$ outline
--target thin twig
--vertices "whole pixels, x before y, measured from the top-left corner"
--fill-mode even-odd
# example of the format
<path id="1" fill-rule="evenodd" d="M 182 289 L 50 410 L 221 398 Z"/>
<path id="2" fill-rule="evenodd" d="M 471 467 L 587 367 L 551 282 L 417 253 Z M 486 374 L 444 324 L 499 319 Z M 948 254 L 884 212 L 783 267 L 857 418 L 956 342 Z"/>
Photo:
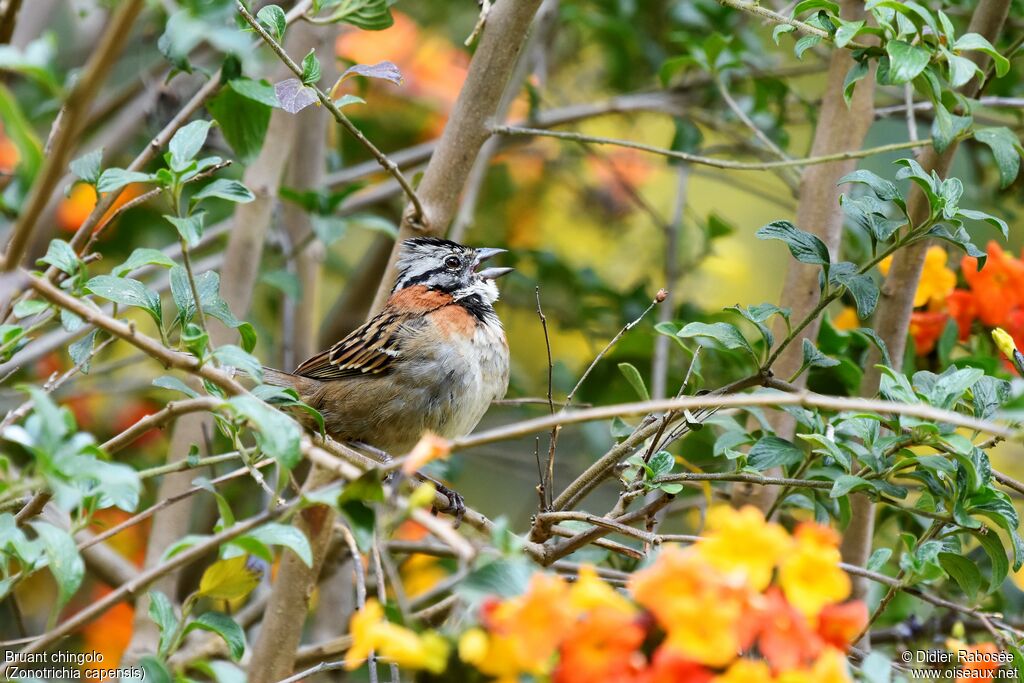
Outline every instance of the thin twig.
<path id="1" fill-rule="evenodd" d="M 543 503 L 543 510 L 549 510 L 553 497 L 553 481 L 554 465 L 559 427 L 555 425 L 550 432 L 548 453 L 545 470 L 539 483 L 540 484 Z M 554 415 L 553 390 L 553 365 L 550 341 L 546 319 L 541 306 L 540 289 L 539 284 L 535 289 L 537 309 L 536 310 L 542 326 L 547 356 L 547 400 L 549 408 L 549 414 Z M 572 400 L 570 396 L 564 404 L 566 408 Z"/>
<path id="2" fill-rule="evenodd" d="M 932 145 L 932 139 L 895 143 L 869 148 L 819 156 L 766 162 L 742 162 L 702 156 L 621 139 L 585 135 L 580 133 L 503 125 L 491 127 L 492 133 L 506 135 L 548 137 L 587 143 L 619 146 L 638 150 L 702 165 L 723 169 L 746 171 L 762 171 L 783 168 L 811 166 L 843 160 L 864 158 L 884 153 L 928 146 Z"/>
<path id="3" fill-rule="evenodd" d="M 337 106 L 332 99 L 314 84 L 310 86 L 322 104 L 342 127 L 357 139 L 360 144 L 367 149 L 385 171 L 399 183 L 414 208 L 414 218 L 417 223 L 422 221 L 424 212 L 421 202 L 415 191 L 398 166 L 376 147 L 351 121 Z M 277 42 L 249 12 L 240 0 L 236 4 L 236 8 L 243 18 L 292 72 L 301 79 L 304 71 L 285 51 L 283 47 Z"/>

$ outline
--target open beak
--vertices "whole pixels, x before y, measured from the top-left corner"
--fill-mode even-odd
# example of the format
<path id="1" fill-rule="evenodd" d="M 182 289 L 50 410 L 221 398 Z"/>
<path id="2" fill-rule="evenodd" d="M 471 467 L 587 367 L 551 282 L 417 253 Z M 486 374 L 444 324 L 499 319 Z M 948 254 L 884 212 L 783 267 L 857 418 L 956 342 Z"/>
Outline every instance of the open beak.
<path id="1" fill-rule="evenodd" d="M 481 278 L 494 280 L 515 270 L 510 267 L 492 267 L 476 272 Z M 499 254 L 506 253 L 507 250 L 498 248 L 480 248 L 476 250 L 476 256 L 475 263 L 478 265 Z"/>

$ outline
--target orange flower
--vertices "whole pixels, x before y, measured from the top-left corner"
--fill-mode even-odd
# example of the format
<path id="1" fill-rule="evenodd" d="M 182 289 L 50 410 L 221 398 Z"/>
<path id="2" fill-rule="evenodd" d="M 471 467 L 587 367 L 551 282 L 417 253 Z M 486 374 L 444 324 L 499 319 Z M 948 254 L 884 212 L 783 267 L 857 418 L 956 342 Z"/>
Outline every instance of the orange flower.
<path id="1" fill-rule="evenodd" d="M 930 302 L 939 306 L 954 289 L 956 282 L 956 274 L 947 266 L 948 254 L 942 246 L 931 246 L 927 250 L 923 267 L 914 298 L 914 307 L 920 307 Z M 890 256 L 882 260 L 878 266 L 883 275 L 887 276 L 894 257 Z"/>
<path id="2" fill-rule="evenodd" d="M 839 568 L 840 558 L 837 535 L 831 528 L 811 523 L 803 523 L 795 530 L 796 549 L 786 557 L 780 568 L 779 583 L 788 602 L 810 619 L 816 618 L 823 607 L 839 602 L 848 596 L 851 588 L 849 577 Z"/>
<path id="3" fill-rule="evenodd" d="M 350 632 L 352 636 L 352 644 L 346 655 L 346 670 L 356 670 L 374 649 L 383 657 L 391 659 L 403 667 L 414 669 L 425 669 L 434 673 L 441 673 L 447 666 L 449 645 L 439 634 L 430 631 L 420 634 L 386 620 L 383 609 L 377 600 L 369 599 L 362 609 L 353 614 L 350 623 Z"/>
<path id="4" fill-rule="evenodd" d="M 437 459 L 445 459 L 450 455 L 451 445 L 448 440 L 430 432 L 426 432 L 412 449 L 402 466 L 402 472 L 407 475 L 411 475 L 427 464 Z"/>
<path id="5" fill-rule="evenodd" d="M 636 601 L 653 613 L 668 634 L 664 645 L 683 657 L 708 666 L 722 666 L 731 661 L 742 646 L 741 616 L 749 597 L 745 584 L 734 577 L 720 575 L 710 571 L 708 565 L 696 552 L 683 550 L 675 546 L 667 546 L 651 566 L 632 575 L 628 586 Z"/>
<path id="6" fill-rule="evenodd" d="M 917 355 L 922 356 L 930 354 L 934 349 L 945 328 L 949 315 L 943 312 L 923 311 L 914 311 L 911 316 L 909 327 L 909 332 L 915 342 L 915 351 Z"/>
<path id="7" fill-rule="evenodd" d="M 638 683 L 708 683 L 712 681 L 713 675 L 709 670 L 691 660 L 687 659 L 671 649 L 661 645 L 656 651 L 650 667 L 637 679 Z"/>
<path id="8" fill-rule="evenodd" d="M 848 670 L 846 659 L 836 648 L 827 647 L 812 666 L 808 669 L 796 669 L 784 672 L 775 679 L 775 683 L 850 683 L 851 679 Z"/>
<path id="9" fill-rule="evenodd" d="M 985 661 L 985 659 L 995 659 L 990 656 L 1000 654 L 999 648 L 993 642 L 985 642 L 972 645 L 967 645 L 963 643 L 955 643 L 961 661 L 966 658 L 970 660 L 976 657 L 981 661 L 966 661 L 956 673 L 956 680 L 977 680 L 994 679 L 996 670 L 998 670 L 1000 665 L 999 661 Z M 989 657 L 977 657 L 979 655 L 989 655 Z"/>
<path id="10" fill-rule="evenodd" d="M 966 340 L 970 333 L 971 326 L 977 315 L 977 310 L 974 297 L 969 291 L 958 289 L 952 292 L 946 301 L 946 308 L 949 314 L 957 323 L 959 330 L 959 340 Z"/>
<path id="11" fill-rule="evenodd" d="M 569 601 L 569 586 L 560 576 L 538 573 L 533 575 L 526 593 L 501 603 L 491 610 L 487 616 L 488 625 L 495 634 L 507 638 L 515 659 L 519 663 L 520 671 L 537 675 L 548 673 L 553 657 L 573 620 L 573 616 Z"/>
<path id="12" fill-rule="evenodd" d="M 612 607 L 601 606 L 587 613 L 571 627 L 564 637 L 559 664 L 553 675 L 553 683 L 631 683 L 645 662 L 643 656 L 638 650 L 645 637 L 645 632 L 635 619 Z"/>
<path id="13" fill-rule="evenodd" d="M 851 645 L 853 640 L 864 628 L 868 621 L 868 610 L 866 604 L 860 600 L 856 600 L 841 604 L 827 606 L 819 613 L 817 628 L 818 635 L 826 642 L 844 651 Z"/>
<path id="14" fill-rule="evenodd" d="M 97 195 L 95 189 L 89 184 L 83 182 L 75 184 L 68 197 L 61 200 L 56 212 L 56 220 L 61 229 L 70 232 L 76 231 L 89 216 L 97 204 Z M 125 187 L 114 203 L 97 224 L 95 229 L 102 227 L 122 205 L 142 194 L 145 190 L 145 186 L 133 183 Z"/>
<path id="15" fill-rule="evenodd" d="M 580 569 L 577 580 L 572 584 L 569 593 L 570 605 L 578 613 L 583 613 L 598 609 L 609 609 L 629 617 L 633 616 L 637 611 L 634 605 L 607 583 L 599 578 L 595 569 L 590 565 L 585 564 Z"/>
<path id="16" fill-rule="evenodd" d="M 777 588 L 773 587 L 766 595 L 767 602 L 763 611 L 762 629 L 758 639 L 759 650 L 771 666 L 773 671 L 778 672 L 799 667 L 813 660 L 820 653 L 823 643 L 812 630 L 806 618 L 790 604 L 785 599 Z"/>
<path id="17" fill-rule="evenodd" d="M 981 271 L 977 271 L 977 259 L 970 257 L 964 257 L 961 263 L 961 268 L 975 299 L 979 319 L 987 326 L 994 327 L 1004 324 L 1010 311 L 1024 303 L 1024 263 L 1003 251 L 995 242 L 990 242 L 987 247 L 988 260 Z"/>
<path id="18" fill-rule="evenodd" d="M 12 174 L 15 170 L 17 165 L 20 160 L 20 153 L 17 147 L 11 139 L 4 134 L 2 127 L 0 127 L 0 173 L 7 174 Z"/>
<path id="19" fill-rule="evenodd" d="M 775 567 L 792 545 L 787 533 L 780 525 L 766 521 L 762 512 L 758 508 L 748 505 L 738 511 L 727 504 L 713 507 L 707 514 L 707 534 L 695 547 L 698 554 L 716 569 L 725 572 L 740 572 L 746 577 L 752 588 L 760 592 L 769 584 Z"/>

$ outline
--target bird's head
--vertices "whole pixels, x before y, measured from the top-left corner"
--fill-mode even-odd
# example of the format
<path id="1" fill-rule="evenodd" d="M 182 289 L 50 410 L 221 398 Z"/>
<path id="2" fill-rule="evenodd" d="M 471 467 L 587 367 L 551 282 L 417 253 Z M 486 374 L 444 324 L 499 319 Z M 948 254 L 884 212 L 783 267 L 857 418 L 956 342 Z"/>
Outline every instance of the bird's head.
<path id="1" fill-rule="evenodd" d="M 472 248 L 447 240 L 436 238 L 414 238 L 403 241 L 397 265 L 397 275 L 394 291 L 418 285 L 450 294 L 457 300 L 477 297 L 488 305 L 498 299 L 498 291 L 494 280 L 512 271 L 512 268 L 504 267 L 481 268 L 482 264 L 492 257 L 507 250 L 496 248 Z"/>

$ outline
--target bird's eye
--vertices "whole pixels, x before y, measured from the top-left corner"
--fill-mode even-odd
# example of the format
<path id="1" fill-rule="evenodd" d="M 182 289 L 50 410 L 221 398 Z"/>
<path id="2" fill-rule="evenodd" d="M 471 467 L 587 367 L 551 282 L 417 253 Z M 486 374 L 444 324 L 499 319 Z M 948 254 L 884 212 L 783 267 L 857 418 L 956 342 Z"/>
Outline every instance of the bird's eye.
<path id="1" fill-rule="evenodd" d="M 444 264 L 446 267 L 453 270 L 459 268 L 461 265 L 461 261 L 458 257 L 454 256 L 450 256 L 445 259 Z"/>

